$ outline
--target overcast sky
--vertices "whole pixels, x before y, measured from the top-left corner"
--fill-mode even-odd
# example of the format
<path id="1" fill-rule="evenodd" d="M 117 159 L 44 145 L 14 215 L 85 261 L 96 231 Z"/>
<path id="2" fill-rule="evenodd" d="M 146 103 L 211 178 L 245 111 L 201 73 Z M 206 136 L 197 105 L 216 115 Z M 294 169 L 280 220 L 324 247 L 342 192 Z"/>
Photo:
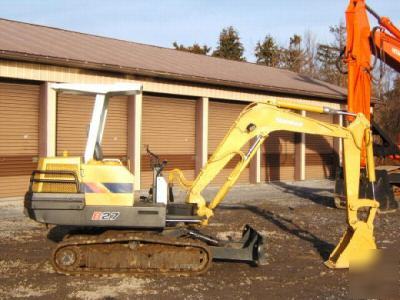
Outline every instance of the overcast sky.
<path id="1" fill-rule="evenodd" d="M 219 33 L 223 27 L 233 25 L 239 32 L 246 49 L 245 55 L 250 61 L 254 60 L 253 51 L 257 41 L 261 39 L 268 33 L 275 37 L 280 44 L 287 44 L 290 36 L 295 33 L 302 34 L 308 30 L 314 32 L 319 42 L 330 42 L 329 25 L 338 24 L 340 20 L 344 20 L 344 12 L 349 0 L 267 0 L 263 1 L 259 0 L 148 0 L 143 1 L 125 0 L 113 0 L 109 1 L 91 0 L 0 0 L 0 17 L 10 19 L 62 28 L 66 29 L 166 47 L 170 47 L 174 41 L 188 45 L 196 42 L 215 47 Z M 380 14 L 390 17 L 396 25 L 400 25 L 400 0 L 371 0 L 366 2 Z"/>

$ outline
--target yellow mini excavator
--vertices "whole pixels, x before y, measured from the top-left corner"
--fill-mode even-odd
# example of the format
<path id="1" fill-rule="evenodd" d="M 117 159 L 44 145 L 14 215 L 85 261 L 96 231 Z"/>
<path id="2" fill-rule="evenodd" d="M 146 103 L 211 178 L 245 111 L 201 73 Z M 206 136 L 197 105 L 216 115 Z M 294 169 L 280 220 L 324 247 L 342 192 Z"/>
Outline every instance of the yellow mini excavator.
<path id="1" fill-rule="evenodd" d="M 367 263 L 371 258 L 371 254 L 376 247 L 373 232 L 373 222 L 379 203 L 373 199 L 359 199 L 360 158 L 363 142 L 367 150 L 367 175 L 372 188 L 375 180 L 370 124 L 363 114 L 354 114 L 322 107 L 270 100 L 248 105 L 241 113 L 215 151 L 193 182 L 186 181 L 180 170 L 174 169 L 169 175 L 168 183 L 161 173 L 167 162 L 161 160 L 150 151 L 154 172 L 153 186 L 148 197 L 134 197 L 134 176 L 119 160 L 102 158 L 101 144 L 110 97 L 116 95 L 133 95 L 141 92 L 141 86 L 133 84 L 97 85 L 65 84 L 55 84 L 51 87 L 60 93 L 82 93 L 96 96 L 84 157 L 40 157 L 37 169 L 32 173 L 29 190 L 25 198 L 25 214 L 39 223 L 76 226 L 82 230 L 71 233 L 58 244 L 53 253 L 52 262 L 57 272 L 65 274 L 112 274 L 116 273 L 137 274 L 177 274 L 192 275 L 204 273 L 210 266 L 213 259 L 241 261 L 256 264 L 262 256 L 263 238 L 247 224 L 244 228 L 242 239 L 237 241 L 222 241 L 201 232 L 201 228 L 207 225 L 215 209 L 235 183 L 254 155 L 271 132 L 279 130 L 329 136 L 343 139 L 344 149 L 344 173 L 347 201 L 347 230 L 326 263 L 329 268 L 348 268 L 351 263 Z M 212 201 L 203 199 L 201 192 L 235 155 L 241 158 Z M 330 124 L 302 116 L 292 110 L 302 110 L 327 114 L 350 114 L 355 118 L 348 127 Z M 186 190 L 186 201 L 182 203 L 173 202 L 172 185 L 175 180 Z M 359 219 L 357 214 L 360 208 L 367 209 L 369 215 L 364 219 Z M 252 146 L 245 153 L 241 149 L 250 141 Z M 98 231 L 88 230 L 84 228 L 102 228 Z"/>

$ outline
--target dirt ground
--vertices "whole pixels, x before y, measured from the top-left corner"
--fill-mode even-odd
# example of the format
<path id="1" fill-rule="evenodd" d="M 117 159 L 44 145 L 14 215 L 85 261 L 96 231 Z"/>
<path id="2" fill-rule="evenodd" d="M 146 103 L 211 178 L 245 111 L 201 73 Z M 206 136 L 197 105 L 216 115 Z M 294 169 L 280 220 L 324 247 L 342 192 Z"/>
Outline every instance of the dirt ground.
<path id="1" fill-rule="evenodd" d="M 349 299 L 349 270 L 331 270 L 325 267 L 323 263 L 346 228 L 345 219 L 345 211 L 333 208 L 332 183 L 328 181 L 313 181 L 297 185 L 284 183 L 253 188 L 239 187 L 231 193 L 224 205 L 217 209 L 208 230 L 223 238 L 239 236 L 243 225 L 250 224 L 264 236 L 267 256 L 259 268 L 240 263 L 214 262 L 210 270 L 204 275 L 197 277 L 126 277 L 122 276 L 106 277 L 71 277 L 55 274 L 48 260 L 55 243 L 47 237 L 48 231 L 45 227 L 24 217 L 22 213 L 22 201 L 12 200 L 0 201 L 0 299 L 28 298 L 43 299 L 222 299 Z M 388 248 L 400 241 L 400 211 L 396 213 L 376 216 L 376 232 L 377 245 L 381 248 Z"/>

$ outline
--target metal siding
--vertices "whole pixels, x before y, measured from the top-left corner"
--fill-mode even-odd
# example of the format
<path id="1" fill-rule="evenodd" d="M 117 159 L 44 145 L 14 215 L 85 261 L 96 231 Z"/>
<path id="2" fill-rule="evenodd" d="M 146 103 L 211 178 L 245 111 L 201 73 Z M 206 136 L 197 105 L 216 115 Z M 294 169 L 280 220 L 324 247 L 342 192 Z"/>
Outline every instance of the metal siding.
<path id="1" fill-rule="evenodd" d="M 306 97 L 289 98 L 284 96 L 272 96 L 260 91 L 249 92 L 248 89 L 234 89 L 236 90 L 221 88 L 216 89 L 213 85 L 201 85 L 188 82 L 178 81 L 172 82 L 170 81 L 152 78 L 147 80 L 137 78 L 131 75 L 115 76 L 99 71 L 87 70 L 70 67 L 63 67 L 45 64 L 22 62 L 12 61 L 4 59 L 0 61 L 0 76 L 12 78 L 58 82 L 93 83 L 104 83 L 127 82 L 142 83 L 144 92 L 163 93 L 176 95 L 213 98 L 247 102 L 262 101 L 269 99 L 278 99 L 286 101 L 319 106 L 325 106 L 337 109 L 341 109 L 341 104 L 337 103 L 323 101 L 311 100 Z"/>
<path id="2" fill-rule="evenodd" d="M 90 123 L 94 101 L 94 96 L 89 96 L 65 94 L 62 93 L 58 95 L 57 106 L 57 144 L 56 142 L 57 155 L 62 155 L 65 150 L 71 156 L 83 156 L 86 144 L 88 128 Z M 105 157 L 113 157 L 125 160 L 127 156 L 128 108 L 127 97 L 112 97 L 110 101 L 103 139 L 102 146 L 103 153 Z"/>
<path id="3" fill-rule="evenodd" d="M 312 135 L 306 134 L 306 168 L 305 166 L 306 179 L 323 179 L 332 177 L 333 173 L 334 163 L 334 157 L 333 138 L 331 137 L 316 135 Z M 331 115 L 314 113 L 308 112 L 307 117 L 322 121 L 329 123 L 333 123 L 333 118 Z"/>
<path id="4" fill-rule="evenodd" d="M 150 164 L 149 157 L 146 153 L 145 146 L 149 145 L 151 151 L 159 155 L 161 159 L 168 161 L 166 171 L 176 168 L 182 169 L 187 179 L 190 180 L 194 179 L 195 171 L 195 109 L 196 101 L 191 99 L 167 97 L 144 95 L 143 99 L 142 132 L 142 147 L 141 152 L 142 156 L 141 165 L 141 189 L 148 189 L 152 182 L 152 172 L 150 168 Z"/>
<path id="5" fill-rule="evenodd" d="M 63 151 L 67 151 L 69 156 L 83 156 L 85 149 L 88 128 L 91 116 L 93 104 L 93 97 L 88 96 L 64 94 L 62 93 L 58 95 L 57 102 L 57 113 L 56 146 L 57 155 L 63 155 Z"/>
<path id="6" fill-rule="evenodd" d="M 40 89 L 39 85 L 30 84 L 8 83 L 0 83 L 0 197 L 23 196 L 27 189 L 30 175 L 35 167 L 39 151 L 39 99 Z"/>
<path id="7" fill-rule="evenodd" d="M 270 135 L 261 147 L 261 182 L 282 181 L 293 181 L 295 174 L 295 133 L 284 131 L 278 131 L 270 133 Z"/>
<path id="8" fill-rule="evenodd" d="M 209 116 L 208 139 L 208 151 L 210 156 L 215 150 L 229 130 L 240 113 L 246 106 L 246 104 L 214 101 L 210 101 L 209 106 Z M 227 178 L 232 171 L 234 166 L 233 162 L 238 160 L 234 158 L 217 176 L 211 183 L 213 185 L 218 185 L 226 181 Z M 238 183 L 246 184 L 249 183 L 249 167 L 247 167 L 238 179 Z M 246 153 L 249 149 L 249 144 L 246 144 L 241 150 Z"/>
<path id="9" fill-rule="evenodd" d="M 106 126 L 104 133 L 103 140 L 104 155 L 109 156 L 122 158 L 125 160 L 127 159 L 128 139 L 128 97 L 124 96 L 117 97 L 111 97 L 110 102 Z"/>

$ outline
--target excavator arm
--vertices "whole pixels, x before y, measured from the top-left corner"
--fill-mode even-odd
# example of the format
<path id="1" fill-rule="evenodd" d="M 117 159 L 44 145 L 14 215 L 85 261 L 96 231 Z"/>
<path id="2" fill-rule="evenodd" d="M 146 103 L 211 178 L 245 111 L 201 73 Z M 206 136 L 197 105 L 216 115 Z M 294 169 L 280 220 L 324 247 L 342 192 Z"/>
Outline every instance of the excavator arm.
<path id="1" fill-rule="evenodd" d="M 370 115 L 371 81 L 372 81 L 371 72 L 372 71 L 371 60 L 372 55 L 381 60 L 398 72 L 400 72 L 400 30 L 391 22 L 389 18 L 380 16 L 365 3 L 365 0 L 350 0 L 346 12 L 346 20 L 347 36 L 344 60 L 348 66 L 348 110 L 355 113 L 363 113 L 369 121 Z M 371 30 L 368 17 L 368 13 L 375 17 L 379 25 Z"/>
<path id="2" fill-rule="evenodd" d="M 179 182 L 186 182 L 182 186 L 187 190 L 187 202 L 197 204 L 197 215 L 204 217 L 204 225 L 213 214 L 213 209 L 217 207 L 230 189 L 235 183 L 252 158 L 271 132 L 282 130 L 301 133 L 324 135 L 343 139 L 344 149 L 344 167 L 346 184 L 347 204 L 347 218 L 348 228 L 344 236 L 327 263 L 330 268 L 345 268 L 349 266 L 349 261 L 357 257 L 364 257 L 360 254 L 364 249 L 367 257 L 370 250 L 376 248 L 373 236 L 373 221 L 379 204 L 373 199 L 359 199 L 358 193 L 360 173 L 360 159 L 363 142 L 367 148 L 367 158 L 368 176 L 371 183 L 375 182 L 375 175 L 370 124 L 363 114 L 354 115 L 355 119 L 347 128 L 305 117 L 290 110 L 302 110 L 323 113 L 342 114 L 346 113 L 327 108 L 279 101 L 275 100 L 251 104 L 244 109 L 199 174 L 195 180 L 191 183 L 185 181 L 179 171 L 174 171 L 180 178 Z M 238 155 L 240 159 L 212 201 L 207 203 L 201 194 L 208 185 L 233 158 Z M 369 208 L 368 217 L 364 220 L 358 220 L 357 212 L 363 207 Z M 250 140 L 251 146 L 247 153 L 241 150 Z M 173 180 L 174 176 L 169 177 Z"/>
<path id="3" fill-rule="evenodd" d="M 361 114 L 357 115 L 356 119 L 350 126 L 346 128 L 305 117 L 288 109 L 304 110 L 322 113 L 325 111 L 331 113 L 341 113 L 328 108 L 275 101 L 251 104 L 244 109 L 199 174 L 188 189 L 187 202 L 198 204 L 198 214 L 208 218 L 213 215 L 212 211 L 222 200 L 230 189 L 236 182 L 242 172 L 247 166 L 254 155 L 271 132 L 282 130 L 301 133 L 314 134 L 343 138 L 345 150 L 344 155 L 348 162 L 349 169 L 346 176 L 348 181 L 354 178 L 358 180 L 360 172 L 353 169 L 360 160 L 361 147 L 364 135 L 368 135 L 368 147 L 372 149 L 372 145 L 369 140 L 370 126 L 368 120 Z M 212 201 L 208 205 L 200 194 L 204 189 L 237 154 L 240 158 L 233 170 Z M 247 142 L 251 142 L 251 148 L 245 153 L 241 150 Z M 354 199 L 352 190 L 347 192 L 351 195 Z M 369 161 L 371 165 L 373 170 L 373 161 Z M 356 199 L 359 194 L 354 192 Z M 355 186 L 351 183 L 350 187 Z"/>
<path id="4" fill-rule="evenodd" d="M 393 24 L 389 18 L 380 16 L 373 10 L 367 5 L 365 5 L 366 10 L 372 15 L 376 18 L 380 26 L 373 29 L 371 33 L 371 42 L 373 50 L 372 52 L 375 56 L 383 61 L 393 69 L 400 73 L 400 29 Z"/>

